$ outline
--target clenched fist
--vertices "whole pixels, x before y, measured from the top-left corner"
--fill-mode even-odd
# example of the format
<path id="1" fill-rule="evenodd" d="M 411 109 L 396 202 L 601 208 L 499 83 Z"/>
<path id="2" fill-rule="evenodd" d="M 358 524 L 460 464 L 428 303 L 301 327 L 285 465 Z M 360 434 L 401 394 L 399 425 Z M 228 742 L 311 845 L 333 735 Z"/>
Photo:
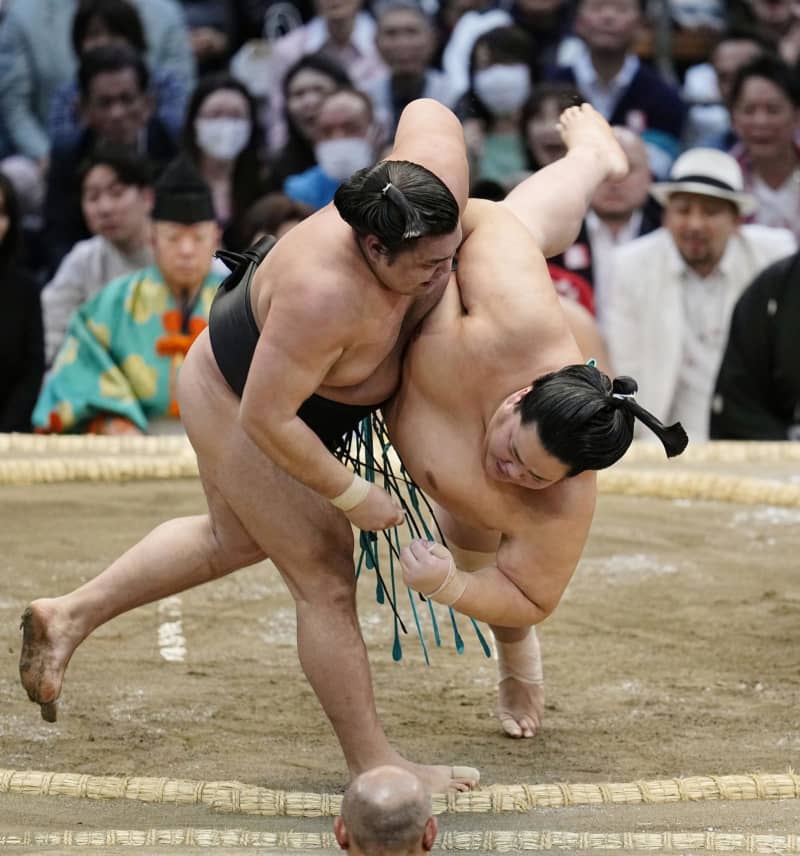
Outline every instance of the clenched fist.
<path id="1" fill-rule="evenodd" d="M 406 519 L 400 502 L 392 497 L 383 488 L 371 483 L 369 489 L 364 499 L 350 510 L 345 511 L 347 518 L 357 527 L 366 531 L 378 531 L 402 524 Z"/>
<path id="2" fill-rule="evenodd" d="M 400 560 L 404 581 L 411 588 L 440 603 L 452 605 L 462 596 L 466 585 L 463 572 L 457 570 L 451 553 L 443 545 L 429 541 L 416 539 L 400 552 Z"/>

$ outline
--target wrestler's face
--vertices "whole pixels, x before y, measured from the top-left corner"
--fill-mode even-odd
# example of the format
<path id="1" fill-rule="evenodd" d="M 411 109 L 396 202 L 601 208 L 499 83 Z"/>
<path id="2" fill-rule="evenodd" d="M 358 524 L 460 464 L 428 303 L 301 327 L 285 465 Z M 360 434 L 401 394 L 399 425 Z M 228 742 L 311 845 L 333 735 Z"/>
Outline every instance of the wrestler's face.
<path id="1" fill-rule="evenodd" d="M 364 241 L 364 249 L 380 282 L 387 288 L 401 294 L 420 296 L 445 287 L 450 277 L 454 258 L 462 239 L 462 232 L 460 224 L 455 231 L 443 236 L 424 237 L 413 241 L 408 249 L 393 253 L 388 253 L 375 236 L 369 235 Z"/>
<path id="2" fill-rule="evenodd" d="M 507 398 L 497 411 L 487 427 L 484 460 L 484 468 L 489 478 L 534 490 L 546 488 L 560 481 L 567 476 L 568 466 L 546 451 L 541 442 L 535 425 L 522 425 L 517 405 L 531 387 L 528 387 Z"/>

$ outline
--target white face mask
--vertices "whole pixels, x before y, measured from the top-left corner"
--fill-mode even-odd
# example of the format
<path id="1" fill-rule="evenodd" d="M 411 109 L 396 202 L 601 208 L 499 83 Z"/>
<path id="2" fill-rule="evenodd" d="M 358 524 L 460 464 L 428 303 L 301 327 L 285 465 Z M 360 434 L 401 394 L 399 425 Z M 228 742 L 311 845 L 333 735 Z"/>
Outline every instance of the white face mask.
<path id="1" fill-rule="evenodd" d="M 529 97 L 531 90 L 530 72 L 528 66 L 521 64 L 496 64 L 474 74 L 474 91 L 483 104 L 496 116 L 511 114 L 520 109 Z"/>
<path id="2" fill-rule="evenodd" d="M 339 138 L 318 143 L 315 148 L 315 156 L 318 164 L 325 174 L 334 179 L 343 181 L 359 170 L 372 165 L 375 161 L 375 156 L 371 144 L 365 139 L 358 136 L 348 138 Z"/>
<path id="3" fill-rule="evenodd" d="M 209 156 L 221 160 L 234 160 L 246 146 L 251 136 L 252 128 L 250 120 L 238 118 L 196 118 L 194 125 L 197 143 L 200 149 Z"/>

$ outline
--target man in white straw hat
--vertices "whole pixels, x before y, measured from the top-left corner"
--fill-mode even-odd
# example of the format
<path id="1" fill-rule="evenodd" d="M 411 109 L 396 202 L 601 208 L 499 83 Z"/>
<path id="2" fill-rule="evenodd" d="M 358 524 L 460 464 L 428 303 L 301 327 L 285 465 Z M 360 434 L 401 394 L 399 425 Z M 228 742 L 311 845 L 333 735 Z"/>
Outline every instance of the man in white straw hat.
<path id="1" fill-rule="evenodd" d="M 687 150 L 673 165 L 669 181 L 654 184 L 650 193 L 665 207 L 661 228 L 614 250 L 606 328 L 610 355 L 616 371 L 636 377 L 641 387 L 640 403 L 667 421 L 680 421 L 694 441 L 707 439 L 711 397 L 726 338 L 733 307 L 742 291 L 764 267 L 795 251 L 795 239 L 788 230 L 741 224 L 758 206 L 754 197 L 743 191 L 743 178 L 737 162 L 730 155 L 707 147 Z"/>

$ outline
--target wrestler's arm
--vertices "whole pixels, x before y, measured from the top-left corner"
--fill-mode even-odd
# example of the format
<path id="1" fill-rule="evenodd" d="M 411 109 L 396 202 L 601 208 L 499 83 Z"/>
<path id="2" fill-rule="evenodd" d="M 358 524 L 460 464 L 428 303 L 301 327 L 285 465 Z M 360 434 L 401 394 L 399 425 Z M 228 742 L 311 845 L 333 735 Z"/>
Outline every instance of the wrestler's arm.
<path id="1" fill-rule="evenodd" d="M 419 164 L 431 171 L 444 182 L 453 194 L 462 213 L 466 208 L 469 190 L 469 171 L 463 129 L 455 114 L 445 106 L 432 99 L 423 98 L 412 101 L 401 113 L 392 149 L 386 160 L 405 160 Z"/>
<path id="2" fill-rule="evenodd" d="M 595 472 L 586 472 L 545 490 L 551 493 L 544 505 L 538 501 L 535 509 L 521 509 L 510 522 L 509 531 L 502 536 L 495 563 L 469 573 L 457 569 L 447 577 L 447 568 L 451 560 L 440 544 L 433 549 L 445 558 L 426 557 L 422 542 L 415 542 L 401 553 L 405 580 L 411 587 L 428 594 L 436 601 L 448 603 L 457 611 L 490 624 L 508 627 L 524 627 L 538 623 L 553 612 L 574 572 L 585 545 L 594 512 L 596 489 Z M 445 583 L 445 588 L 437 591 Z"/>
<path id="3" fill-rule="evenodd" d="M 296 413 L 304 401 L 318 389 L 331 368 L 353 338 L 354 319 L 342 294 L 318 278 L 314 287 L 298 282 L 291 288 L 283 288 L 273 296 L 253 357 L 239 412 L 240 423 L 247 434 L 266 455 L 292 476 L 326 498 L 338 497 L 350 484 L 354 475 L 330 453 L 316 435 Z"/>

